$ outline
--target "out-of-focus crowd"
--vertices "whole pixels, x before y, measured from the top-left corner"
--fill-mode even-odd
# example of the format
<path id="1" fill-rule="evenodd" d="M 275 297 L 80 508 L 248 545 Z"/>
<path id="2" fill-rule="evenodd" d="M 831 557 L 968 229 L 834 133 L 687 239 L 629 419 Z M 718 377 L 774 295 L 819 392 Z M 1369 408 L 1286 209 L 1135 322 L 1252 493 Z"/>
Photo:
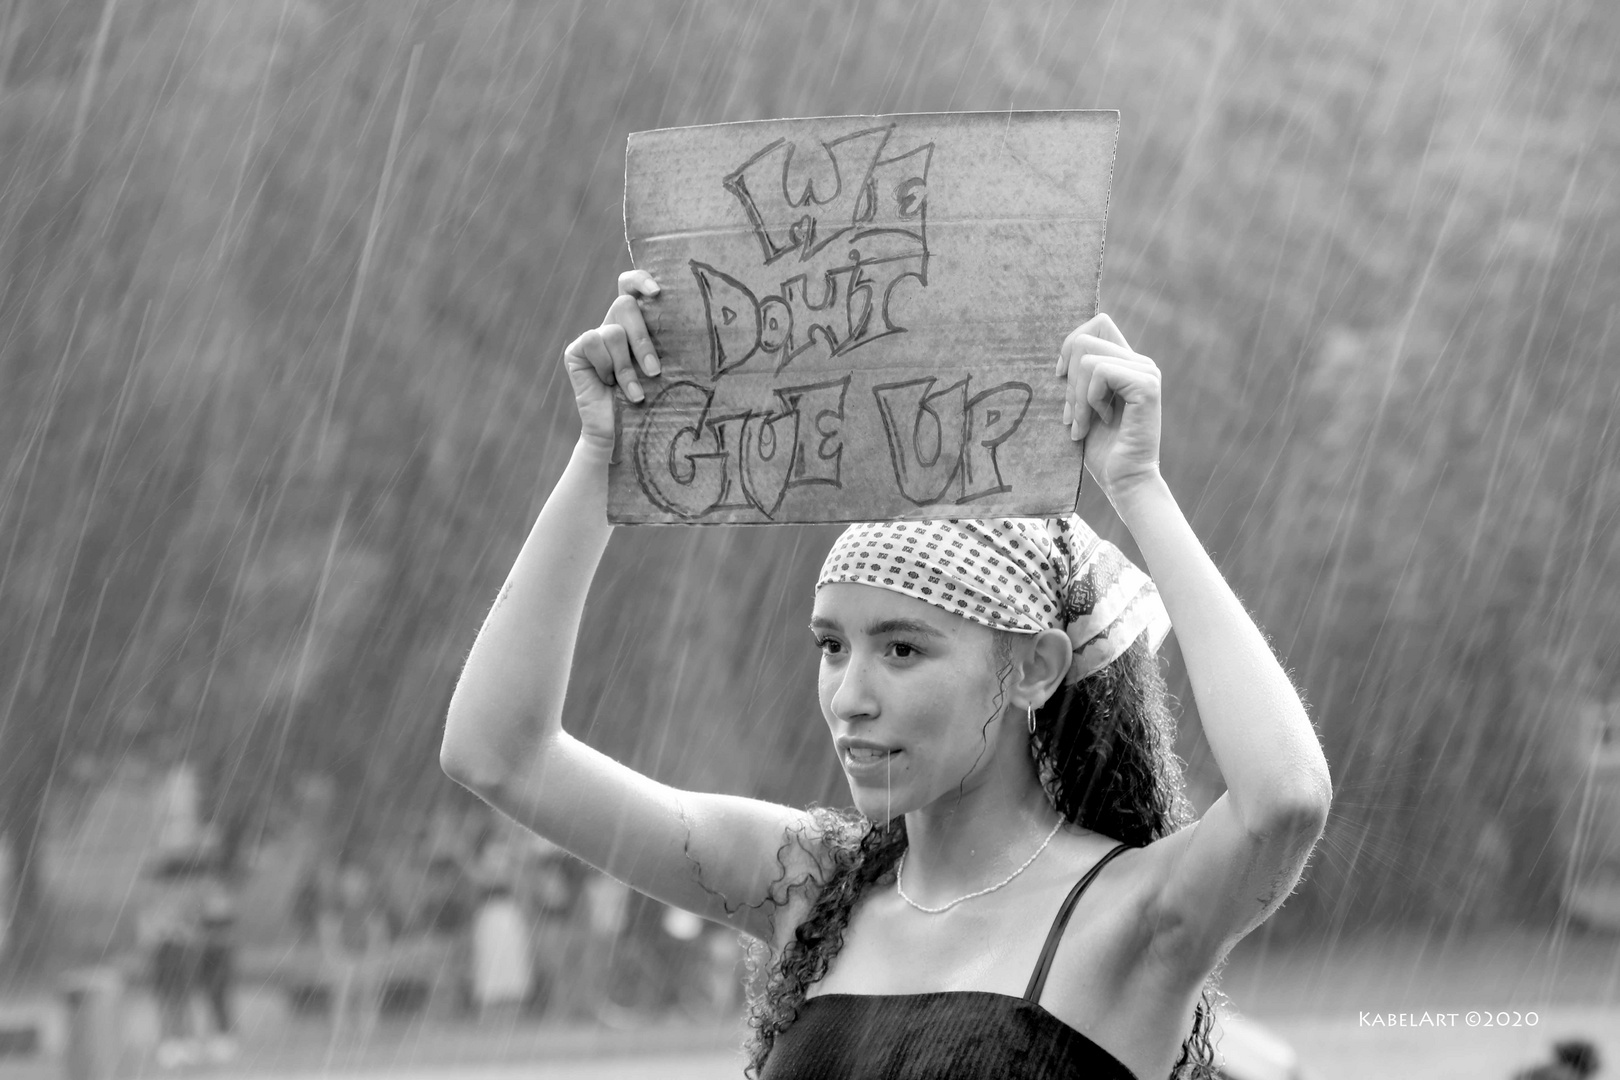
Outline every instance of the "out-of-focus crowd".
<path id="1" fill-rule="evenodd" d="M 233 1001 L 242 985 L 279 987 L 295 1012 L 324 1014 L 336 1037 L 369 1038 L 382 1018 L 430 1013 L 442 1018 L 631 1023 L 674 1011 L 693 1019 L 725 1019 L 741 1005 L 741 947 L 735 932 L 635 896 L 628 888 L 482 806 L 443 806 L 431 813 L 416 834 L 385 849 L 333 850 L 321 843 L 307 844 L 296 868 L 280 941 L 248 943 L 240 939 L 238 914 L 263 876 L 248 859 L 231 860 L 208 830 L 170 837 L 143 875 L 137 931 L 141 976 L 156 1000 L 161 1029 L 156 1060 L 165 1067 L 231 1059 L 237 1051 Z"/>

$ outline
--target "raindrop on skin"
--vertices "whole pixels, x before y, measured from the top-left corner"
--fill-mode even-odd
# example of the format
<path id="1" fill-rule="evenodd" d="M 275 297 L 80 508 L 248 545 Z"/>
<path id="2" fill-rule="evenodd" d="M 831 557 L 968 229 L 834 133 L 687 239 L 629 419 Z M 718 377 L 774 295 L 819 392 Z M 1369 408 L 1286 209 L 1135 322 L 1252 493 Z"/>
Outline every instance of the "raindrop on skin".
<path id="1" fill-rule="evenodd" d="M 886 811 L 885 824 L 892 819 L 892 763 L 894 756 L 891 752 L 886 759 Z"/>

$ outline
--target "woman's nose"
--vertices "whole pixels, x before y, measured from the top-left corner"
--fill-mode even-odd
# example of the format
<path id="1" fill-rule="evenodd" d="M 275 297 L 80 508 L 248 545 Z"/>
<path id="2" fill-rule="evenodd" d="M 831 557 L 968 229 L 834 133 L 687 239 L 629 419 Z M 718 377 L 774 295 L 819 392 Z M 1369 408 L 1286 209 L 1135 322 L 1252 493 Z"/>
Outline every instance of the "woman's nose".
<path id="1" fill-rule="evenodd" d="M 830 707 L 832 714 L 842 720 L 850 720 L 874 717 L 879 710 L 868 665 L 859 659 L 852 657 L 835 677 L 838 681 L 831 698 Z"/>

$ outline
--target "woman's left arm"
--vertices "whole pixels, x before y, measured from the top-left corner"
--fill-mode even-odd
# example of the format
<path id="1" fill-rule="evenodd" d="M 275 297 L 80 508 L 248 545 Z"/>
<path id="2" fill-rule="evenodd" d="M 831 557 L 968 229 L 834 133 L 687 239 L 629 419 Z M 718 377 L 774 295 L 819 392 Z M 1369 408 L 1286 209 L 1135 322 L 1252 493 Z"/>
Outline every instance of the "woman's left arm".
<path id="1" fill-rule="evenodd" d="M 1205 973 L 1232 944 L 1262 922 L 1291 892 L 1326 821 L 1332 791 L 1326 760 L 1299 695 L 1263 636 L 1194 533 L 1159 471 L 1160 384 L 1157 366 L 1132 350 L 1107 315 L 1098 315 L 1065 341 L 1060 373 L 1069 377 L 1070 401 L 1065 418 L 1076 437 L 1086 438 L 1086 463 L 1136 541 L 1170 615 L 1210 748 L 1228 788 L 1197 823 L 1148 846 L 1154 881 L 1149 913 L 1156 951 L 1177 967 Z"/>

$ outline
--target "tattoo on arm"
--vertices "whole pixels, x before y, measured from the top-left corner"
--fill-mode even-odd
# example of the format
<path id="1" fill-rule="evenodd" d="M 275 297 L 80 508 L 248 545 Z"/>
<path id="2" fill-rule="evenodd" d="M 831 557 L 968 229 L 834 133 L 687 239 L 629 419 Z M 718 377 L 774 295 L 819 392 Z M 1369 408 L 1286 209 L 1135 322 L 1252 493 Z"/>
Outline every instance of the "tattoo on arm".
<path id="1" fill-rule="evenodd" d="M 812 848 L 805 835 L 805 826 L 793 827 L 774 857 L 779 874 L 766 887 L 765 894 L 757 900 L 734 900 L 712 887 L 704 880 L 702 863 L 692 849 L 692 830 L 683 807 L 677 807 L 683 827 L 683 853 L 690 865 L 693 879 L 703 892 L 718 901 L 727 916 L 733 916 L 744 910 L 768 911 L 773 929 L 776 911 L 786 905 L 795 891 L 810 887 L 816 879 L 816 874 L 807 872 L 797 879 L 789 882 L 788 848 L 796 843 L 805 853 L 812 853 Z"/>

